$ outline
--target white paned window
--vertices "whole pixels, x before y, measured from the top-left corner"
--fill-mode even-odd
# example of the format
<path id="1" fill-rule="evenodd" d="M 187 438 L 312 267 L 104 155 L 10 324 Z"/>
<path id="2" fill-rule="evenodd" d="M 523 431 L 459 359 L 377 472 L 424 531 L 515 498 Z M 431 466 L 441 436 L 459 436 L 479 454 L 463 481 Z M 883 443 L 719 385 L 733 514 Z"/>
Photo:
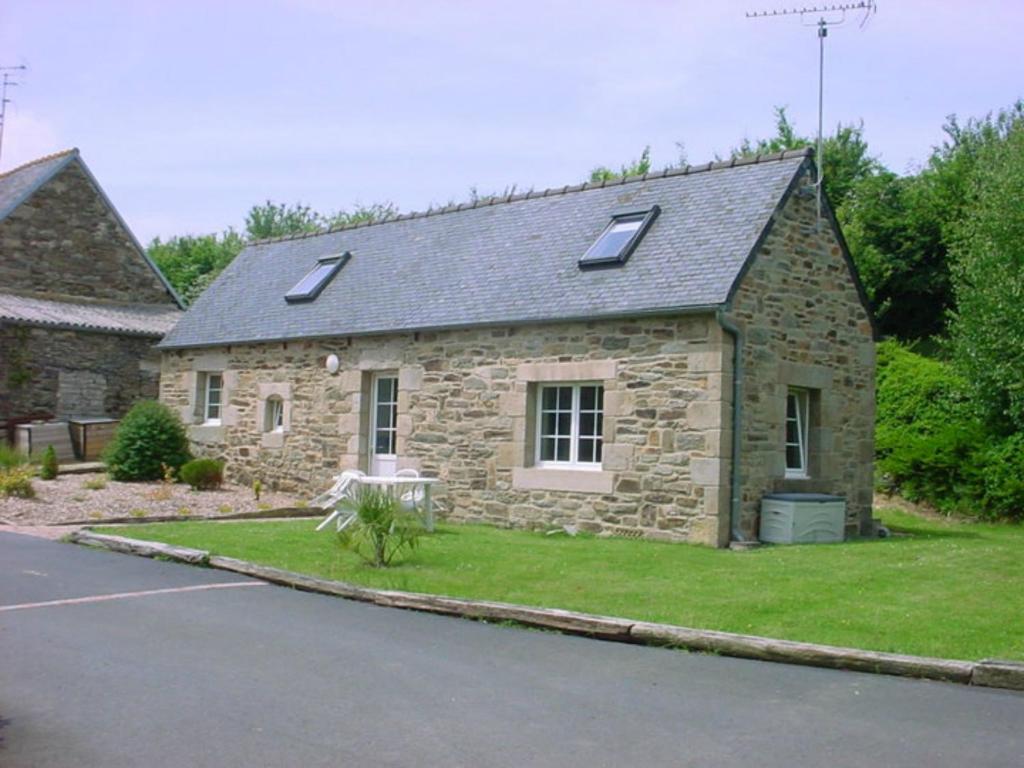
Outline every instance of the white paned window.
<path id="1" fill-rule="evenodd" d="M 536 465 L 542 467 L 571 467 L 599 469 L 601 465 L 603 441 L 603 385 L 590 383 L 586 384 L 557 384 L 540 386 L 537 399 L 537 440 Z"/>
<path id="2" fill-rule="evenodd" d="M 223 376 L 219 373 L 206 373 L 205 376 L 203 417 L 206 424 L 217 425 L 221 424 L 221 418 L 223 387 Z"/>
<path id="3" fill-rule="evenodd" d="M 786 478 L 808 478 L 808 434 L 809 412 L 809 392 L 804 389 L 790 388 L 787 393 L 786 400 L 785 437 Z"/>
<path id="4" fill-rule="evenodd" d="M 373 453 L 379 455 L 391 456 L 396 454 L 398 377 L 390 376 L 377 376 L 374 381 L 374 407 L 372 431 L 373 437 Z"/>
<path id="5" fill-rule="evenodd" d="M 264 432 L 281 432 L 284 428 L 284 404 L 282 398 L 278 396 L 272 396 L 267 399 L 265 406 L 264 419 Z"/>

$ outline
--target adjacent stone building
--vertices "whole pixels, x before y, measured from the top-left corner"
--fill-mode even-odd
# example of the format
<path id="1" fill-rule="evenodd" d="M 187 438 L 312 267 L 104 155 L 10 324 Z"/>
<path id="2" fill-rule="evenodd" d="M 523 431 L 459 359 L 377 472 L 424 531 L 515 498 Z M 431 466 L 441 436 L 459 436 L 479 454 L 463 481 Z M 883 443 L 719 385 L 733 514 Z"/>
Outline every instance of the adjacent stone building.
<path id="1" fill-rule="evenodd" d="M 0 427 L 28 417 L 121 416 L 136 399 L 158 395 L 159 354 L 153 347 L 181 316 L 183 305 L 127 227 L 75 149 L 34 161 L 0 175 Z"/>
<path id="2" fill-rule="evenodd" d="M 817 222 L 811 154 L 799 151 L 497 199 L 312 235 L 252 244 L 228 267 L 163 341 L 161 398 L 182 413 L 197 451 L 226 460 L 230 477 L 312 494 L 345 467 L 383 474 L 408 466 L 442 479 L 444 508 L 451 519 L 526 527 L 571 523 L 592 531 L 723 545 L 756 537 L 760 498 L 774 491 L 828 492 L 846 497 L 849 536 L 871 530 L 874 335 L 868 305 L 832 214 Z"/>

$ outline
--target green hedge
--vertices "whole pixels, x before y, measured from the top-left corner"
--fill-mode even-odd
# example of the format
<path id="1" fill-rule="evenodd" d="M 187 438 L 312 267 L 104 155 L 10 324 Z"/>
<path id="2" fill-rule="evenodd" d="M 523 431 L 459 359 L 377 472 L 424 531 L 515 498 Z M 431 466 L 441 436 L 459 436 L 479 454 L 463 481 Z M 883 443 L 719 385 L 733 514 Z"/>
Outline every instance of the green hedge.
<path id="1" fill-rule="evenodd" d="M 893 342 L 883 342 L 878 348 L 876 439 L 876 465 L 879 490 L 899 493 L 910 500 L 927 502 L 942 511 L 990 517 L 1024 519 L 1024 434 L 1007 437 L 996 434 L 981 420 L 967 395 L 967 384 L 947 363 L 917 354 Z"/>

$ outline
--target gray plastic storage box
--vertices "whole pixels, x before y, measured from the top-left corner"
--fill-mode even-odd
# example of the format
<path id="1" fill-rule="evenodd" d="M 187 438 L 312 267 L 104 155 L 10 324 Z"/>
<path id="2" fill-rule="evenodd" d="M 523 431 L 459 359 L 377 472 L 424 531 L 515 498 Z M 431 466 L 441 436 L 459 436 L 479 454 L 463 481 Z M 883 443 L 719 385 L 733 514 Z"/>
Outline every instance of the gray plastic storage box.
<path id="1" fill-rule="evenodd" d="M 844 497 L 824 494 L 781 493 L 767 495 L 762 498 L 761 509 L 760 538 L 763 542 L 781 544 L 839 542 L 844 541 L 846 508 Z"/>

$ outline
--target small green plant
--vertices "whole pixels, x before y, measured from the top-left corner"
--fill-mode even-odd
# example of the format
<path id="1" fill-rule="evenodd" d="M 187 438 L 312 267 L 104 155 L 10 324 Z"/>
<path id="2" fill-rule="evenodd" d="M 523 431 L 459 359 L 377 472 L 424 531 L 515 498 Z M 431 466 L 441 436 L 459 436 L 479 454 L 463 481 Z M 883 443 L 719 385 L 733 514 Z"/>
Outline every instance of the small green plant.
<path id="1" fill-rule="evenodd" d="M 40 480 L 53 480 L 57 478 L 59 469 L 59 465 L 55 450 L 52 445 L 48 445 L 42 455 L 39 473 Z"/>
<path id="2" fill-rule="evenodd" d="M 196 490 L 214 490 L 220 488 L 223 482 L 224 463 L 216 460 L 205 458 L 199 458 L 188 462 L 181 467 L 180 476 L 182 480 Z"/>
<path id="3" fill-rule="evenodd" d="M 31 482 L 35 471 L 29 466 L 23 465 L 6 468 L 0 468 L 0 496 L 5 497 L 33 498 L 36 494 Z"/>
<path id="4" fill-rule="evenodd" d="M 257 509 L 260 511 L 266 511 L 272 509 L 272 505 L 266 502 L 261 502 L 257 504 Z"/>
<path id="5" fill-rule="evenodd" d="M 97 510 L 89 513 L 89 517 L 95 520 L 99 520 L 104 518 L 104 512 Z"/>
<path id="6" fill-rule="evenodd" d="M 138 508 L 130 510 L 129 515 L 134 518 L 140 518 L 145 517 L 148 513 L 146 509 Z"/>
<path id="7" fill-rule="evenodd" d="M 103 456 L 112 479 L 120 481 L 140 481 L 161 479 L 165 474 L 164 466 L 179 467 L 190 458 L 187 435 L 179 417 L 166 405 L 153 401 L 139 401 L 128 413 L 121 422 L 113 440 Z"/>
<path id="8" fill-rule="evenodd" d="M 24 465 L 29 463 L 28 457 L 23 453 L 15 449 L 8 446 L 4 442 L 0 442 L 0 469 L 8 469 Z"/>
<path id="9" fill-rule="evenodd" d="M 253 485 L 252 487 L 256 502 L 260 500 L 262 489 L 262 482 L 258 478 L 253 481 Z"/>
<path id="10" fill-rule="evenodd" d="M 188 506 L 183 506 L 177 510 L 178 515 L 185 517 L 192 515 L 192 511 Z"/>
<path id="11" fill-rule="evenodd" d="M 74 502 L 83 502 L 88 500 L 88 496 L 84 494 L 75 494 L 71 497 Z"/>
<path id="12" fill-rule="evenodd" d="M 98 476 L 98 477 L 87 479 L 83 484 L 83 489 L 94 491 L 104 490 L 107 486 L 107 478 L 104 476 Z"/>
<path id="13" fill-rule="evenodd" d="M 416 515 L 406 512 L 396 498 L 383 489 L 363 486 L 354 498 L 345 502 L 345 508 L 356 515 L 354 521 L 338 534 L 340 545 L 358 554 L 365 562 L 377 568 L 387 567 L 401 550 L 414 550 L 423 531 L 421 522 Z"/>
<path id="14" fill-rule="evenodd" d="M 218 507 L 218 512 L 221 514 L 230 514 L 233 510 L 232 506 L 228 504 L 223 504 Z"/>

